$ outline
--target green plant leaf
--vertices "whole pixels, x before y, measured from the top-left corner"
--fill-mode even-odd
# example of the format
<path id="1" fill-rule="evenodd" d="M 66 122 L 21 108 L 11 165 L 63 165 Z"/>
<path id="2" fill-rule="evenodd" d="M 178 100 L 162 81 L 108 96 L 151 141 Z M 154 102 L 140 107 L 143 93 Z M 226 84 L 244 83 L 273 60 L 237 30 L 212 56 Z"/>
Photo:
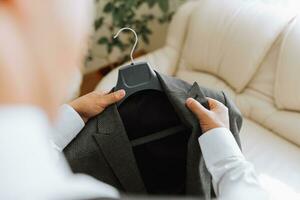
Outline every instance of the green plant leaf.
<path id="1" fill-rule="evenodd" d="M 151 8 L 157 3 L 156 0 L 147 0 L 146 3 L 148 4 L 149 8 Z"/>
<path id="2" fill-rule="evenodd" d="M 144 32 L 147 34 L 152 34 L 152 31 L 146 26 L 144 26 Z"/>
<path id="3" fill-rule="evenodd" d="M 108 18 L 102 16 L 94 22 L 94 24 L 96 31 L 105 26 L 112 35 L 122 27 L 130 27 L 134 29 L 137 33 L 141 40 L 148 44 L 149 44 L 149 40 L 152 33 L 152 31 L 149 25 L 150 21 L 156 20 L 162 23 L 167 23 L 172 17 L 174 13 L 170 9 L 170 2 L 173 0 L 106 0 L 104 4 L 103 10 L 104 16 L 108 16 Z M 99 37 L 98 44 L 106 46 L 107 53 L 111 53 L 115 48 L 120 49 L 124 57 L 129 54 L 126 53 L 131 49 L 134 42 L 134 38 L 130 34 L 127 40 L 120 40 L 120 38 L 115 40 L 110 37 L 104 36 Z M 161 11 L 161 15 L 152 14 L 151 11 L 144 14 L 140 15 L 138 11 L 142 6 L 146 6 L 150 9 L 157 5 Z M 179 1 L 185 1 L 183 0 L 176 0 Z M 98 0 L 94 1 L 102 2 Z"/>
<path id="4" fill-rule="evenodd" d="M 136 3 L 137 7 L 138 9 L 144 2 L 144 0 L 137 0 L 137 5 Z"/>
<path id="5" fill-rule="evenodd" d="M 113 49 L 113 45 L 110 43 L 108 43 L 107 48 L 107 52 L 110 54 L 111 53 Z"/>
<path id="6" fill-rule="evenodd" d="M 112 13 L 113 25 L 115 26 L 119 26 L 122 22 L 123 21 L 122 10 L 119 8 L 115 8 Z"/>
<path id="7" fill-rule="evenodd" d="M 126 6 L 129 8 L 133 7 L 134 5 L 135 7 L 136 1 L 137 0 L 126 0 Z"/>
<path id="8" fill-rule="evenodd" d="M 94 24 L 95 30 L 97 30 L 103 25 L 104 19 L 105 18 L 101 17 L 97 19 Z"/>
<path id="9" fill-rule="evenodd" d="M 110 2 L 106 4 L 103 10 L 106 14 L 107 13 L 111 12 L 114 8 L 114 6 L 112 2 Z"/>
<path id="10" fill-rule="evenodd" d="M 149 40 L 148 36 L 144 34 L 142 36 L 143 41 L 147 44 L 149 44 L 150 41 Z"/>
<path id="11" fill-rule="evenodd" d="M 167 0 L 158 0 L 158 4 L 160 8 L 163 12 L 168 12 L 169 8 L 169 1 Z"/>
<path id="12" fill-rule="evenodd" d="M 100 44 L 108 44 L 109 41 L 107 37 L 101 37 L 98 41 L 97 43 Z"/>

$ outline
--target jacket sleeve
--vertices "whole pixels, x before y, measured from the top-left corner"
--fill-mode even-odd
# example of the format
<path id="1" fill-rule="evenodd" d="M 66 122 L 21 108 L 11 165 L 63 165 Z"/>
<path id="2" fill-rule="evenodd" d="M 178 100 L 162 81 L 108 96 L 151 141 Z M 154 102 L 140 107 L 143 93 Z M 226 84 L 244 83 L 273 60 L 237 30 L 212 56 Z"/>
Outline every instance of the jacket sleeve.
<path id="1" fill-rule="evenodd" d="M 215 192 L 219 199 L 227 200 L 249 199 L 264 200 L 268 199 L 267 192 L 263 188 L 252 164 L 246 160 L 230 131 L 226 128 L 216 128 L 208 131 L 199 138 L 199 142 L 207 168 L 212 176 L 212 180 Z"/>

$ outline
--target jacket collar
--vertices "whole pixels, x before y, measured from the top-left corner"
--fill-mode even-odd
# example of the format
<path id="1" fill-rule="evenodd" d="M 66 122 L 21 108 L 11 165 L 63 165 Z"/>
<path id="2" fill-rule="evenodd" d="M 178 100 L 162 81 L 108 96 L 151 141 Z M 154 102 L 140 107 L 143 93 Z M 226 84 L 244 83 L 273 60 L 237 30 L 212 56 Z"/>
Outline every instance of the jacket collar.
<path id="1" fill-rule="evenodd" d="M 128 138 L 122 121 L 117 109 L 116 103 L 106 109 L 102 114 L 98 116 L 98 133 L 94 135 L 95 139 L 115 174 L 126 191 L 134 193 L 145 193 L 146 189 L 138 169 L 130 142 Z M 188 97 L 197 98 L 198 101 L 206 102 L 204 95 L 196 82 L 192 86 L 185 82 L 178 79 L 157 73 L 159 79 L 162 85 L 163 89 L 181 120 L 188 127 L 192 129 L 192 134 L 189 140 L 188 146 L 187 165 L 187 194 L 197 194 L 202 193 L 199 184 L 202 184 L 200 178 L 197 174 L 199 174 L 199 169 L 200 149 L 198 144 L 198 140 L 200 129 L 198 121 L 190 111 L 185 107 L 185 102 Z"/>

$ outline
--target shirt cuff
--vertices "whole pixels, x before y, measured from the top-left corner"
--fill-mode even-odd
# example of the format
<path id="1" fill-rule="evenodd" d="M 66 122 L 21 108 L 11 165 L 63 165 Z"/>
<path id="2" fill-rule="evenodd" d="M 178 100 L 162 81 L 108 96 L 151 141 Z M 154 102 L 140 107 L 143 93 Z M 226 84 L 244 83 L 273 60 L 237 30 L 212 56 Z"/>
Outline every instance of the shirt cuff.
<path id="1" fill-rule="evenodd" d="M 77 135 L 82 129 L 85 125 L 84 121 L 83 120 L 79 114 L 70 106 L 66 104 L 65 104 L 60 107 L 58 119 L 56 122 L 55 127 L 57 131 L 53 134 L 52 139 L 58 150 L 62 151 Z"/>
<path id="2" fill-rule="evenodd" d="M 200 146 L 206 165 L 208 169 L 210 169 L 217 163 L 225 159 L 233 157 L 240 157 L 244 158 L 243 154 L 242 153 L 231 132 L 226 128 L 216 128 L 208 131 L 201 136 L 198 139 Z"/>

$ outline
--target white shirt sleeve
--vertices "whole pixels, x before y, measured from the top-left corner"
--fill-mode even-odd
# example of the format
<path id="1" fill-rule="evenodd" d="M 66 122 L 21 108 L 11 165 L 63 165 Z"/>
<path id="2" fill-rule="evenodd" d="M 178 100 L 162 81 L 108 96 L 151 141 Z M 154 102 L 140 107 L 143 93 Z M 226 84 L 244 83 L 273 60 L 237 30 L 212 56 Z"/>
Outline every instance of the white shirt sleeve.
<path id="1" fill-rule="evenodd" d="M 56 130 L 51 137 L 54 147 L 61 151 L 73 140 L 82 129 L 83 128 L 85 124 L 82 118 L 81 117 L 70 105 L 65 104 L 59 108 L 58 118 L 55 125 Z"/>
<path id="2" fill-rule="evenodd" d="M 239 199 L 248 200 L 263 200 L 268 199 L 267 193 L 263 189 L 259 181 L 254 168 L 251 163 L 247 162 L 236 142 L 231 132 L 225 128 L 217 128 L 209 131 L 199 137 L 199 141 L 203 156 L 208 170 L 212 176 L 213 186 L 218 199 L 231 200 L 241 200 Z"/>
<path id="3" fill-rule="evenodd" d="M 50 199 L 89 199 L 99 197 L 118 197 L 119 195 L 116 189 L 89 176 L 83 175 L 74 175 L 69 168 L 67 163 L 63 158 L 57 162 L 57 151 L 51 146 L 49 137 L 52 135 L 53 130 L 44 112 L 40 109 L 27 106 L 23 107 L 0 107 L 0 183 L 0 199 L 29 200 L 37 199 L 41 200 Z"/>

